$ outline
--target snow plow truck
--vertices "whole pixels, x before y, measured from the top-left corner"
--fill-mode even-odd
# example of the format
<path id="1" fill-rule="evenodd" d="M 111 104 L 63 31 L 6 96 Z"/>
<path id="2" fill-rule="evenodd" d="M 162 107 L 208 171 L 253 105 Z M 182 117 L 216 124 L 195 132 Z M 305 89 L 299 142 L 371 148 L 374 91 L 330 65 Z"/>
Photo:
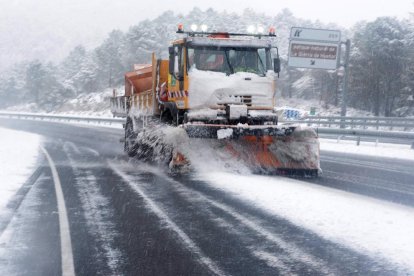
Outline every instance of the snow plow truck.
<path id="1" fill-rule="evenodd" d="M 275 30 L 271 27 L 268 34 L 258 33 L 252 34 L 217 32 L 206 32 L 204 25 L 202 31 L 185 31 L 180 23 L 177 33 L 181 37 L 172 42 L 168 50 L 169 60 L 157 59 L 153 52 L 151 64 L 136 64 L 133 71 L 125 73 L 125 93 L 120 96 L 114 94 L 110 100 L 112 115 L 125 118 L 124 150 L 130 156 L 137 156 L 142 159 L 155 159 L 168 163 L 173 170 L 192 165 L 187 150 L 192 140 L 210 141 L 214 140 L 215 149 L 247 165 L 257 172 L 294 175 L 317 176 L 319 171 L 319 143 L 317 133 L 311 128 L 278 124 L 278 118 L 274 110 L 275 105 L 276 81 L 280 72 L 280 62 L 278 49 L 274 44 Z"/>

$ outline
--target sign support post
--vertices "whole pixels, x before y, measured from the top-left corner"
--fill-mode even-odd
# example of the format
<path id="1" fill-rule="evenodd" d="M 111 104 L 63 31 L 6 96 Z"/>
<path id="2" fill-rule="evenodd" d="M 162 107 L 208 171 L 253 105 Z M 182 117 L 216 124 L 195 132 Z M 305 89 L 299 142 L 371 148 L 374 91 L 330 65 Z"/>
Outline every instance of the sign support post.
<path id="1" fill-rule="evenodd" d="M 348 86 L 349 70 L 349 66 L 350 50 L 351 42 L 348 38 L 345 42 L 341 42 L 346 45 L 344 46 L 346 47 L 345 58 L 343 66 L 344 66 L 344 75 L 343 82 L 342 99 L 341 112 L 341 116 L 344 117 L 346 116 L 347 108 L 347 102 Z M 340 127 L 343 128 L 343 126 Z"/>

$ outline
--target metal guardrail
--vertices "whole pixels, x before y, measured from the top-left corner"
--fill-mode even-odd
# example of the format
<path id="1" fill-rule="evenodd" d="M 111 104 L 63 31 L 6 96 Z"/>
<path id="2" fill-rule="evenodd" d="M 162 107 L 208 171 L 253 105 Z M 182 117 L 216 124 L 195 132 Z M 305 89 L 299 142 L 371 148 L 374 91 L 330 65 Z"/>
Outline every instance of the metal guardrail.
<path id="1" fill-rule="evenodd" d="M 338 141 L 348 136 L 356 137 L 356 145 L 360 145 L 361 141 L 361 137 L 368 137 L 375 138 L 377 143 L 380 138 L 389 138 L 394 139 L 405 140 L 411 144 L 411 149 L 414 149 L 414 132 L 392 131 L 367 130 L 346 129 L 329 128 L 316 128 L 317 134 L 328 134 L 337 135 Z"/>
<path id="2" fill-rule="evenodd" d="M 368 137 L 375 138 L 377 143 L 380 138 L 405 140 L 411 144 L 411 148 L 414 149 L 414 118 L 392 117 L 351 117 L 329 116 L 308 116 L 303 118 L 300 120 L 287 120 L 282 123 L 289 124 L 305 124 L 316 129 L 319 134 L 337 135 L 338 140 L 351 136 L 356 138 L 356 144 L 359 145 L 361 141 L 361 137 Z"/>
<path id="3" fill-rule="evenodd" d="M 355 126 L 363 127 L 373 125 L 368 120 L 379 122 L 384 121 L 393 122 L 397 118 L 383 118 L 361 117 L 306 117 L 302 120 L 288 121 L 282 122 L 288 124 L 307 124 L 330 125 L 327 127 L 315 127 L 316 131 L 321 134 L 331 134 L 341 136 L 354 136 L 358 138 L 357 144 L 359 144 L 360 137 L 391 138 L 400 139 L 404 139 L 412 141 L 412 147 L 414 150 L 414 132 L 402 131 L 387 131 L 379 130 L 334 128 L 330 127 L 332 125 L 341 125 L 341 119 L 349 122 Z M 4 112 L 0 111 L 0 117 L 4 117 L 22 119 L 30 119 L 49 120 L 73 122 L 78 122 L 116 124 L 123 124 L 126 120 L 123 118 L 113 118 L 91 117 L 64 115 L 38 114 L 32 113 Z M 404 120 L 410 123 L 404 124 L 397 124 L 407 126 L 414 128 L 414 119 L 398 118 L 400 120 Z M 381 123 L 388 127 L 396 127 L 396 124 L 387 124 Z M 361 123 L 360 121 L 357 126 L 357 122 L 362 120 L 367 120 Z"/>
<path id="4" fill-rule="evenodd" d="M 310 126 L 325 127 L 331 128 L 332 127 L 336 127 L 356 129 L 364 129 L 373 128 L 377 130 L 382 129 L 394 130 L 395 129 L 400 129 L 405 131 L 410 130 L 414 130 L 414 118 L 392 117 L 351 117 L 329 116 L 308 116 L 298 120 L 286 120 L 285 123 L 297 123 L 301 124 L 305 123 Z"/>
<path id="5" fill-rule="evenodd" d="M 388 131 L 366 130 L 346 129 L 328 128 L 316 128 L 317 133 L 326 134 L 342 135 L 359 136 L 369 137 L 382 138 L 390 138 L 405 139 L 409 139 L 414 141 L 414 132 L 392 131 Z"/>
<path id="6" fill-rule="evenodd" d="M 94 122 L 94 123 L 117 124 L 121 124 L 125 122 L 125 119 L 121 118 L 115 118 L 93 117 L 82 116 L 62 115 L 43 114 L 31 113 L 8 112 L 0 111 L 0 117 L 4 117 L 20 119 L 28 119 L 51 120 L 57 121 L 76 122 L 85 122 L 89 123 Z"/>

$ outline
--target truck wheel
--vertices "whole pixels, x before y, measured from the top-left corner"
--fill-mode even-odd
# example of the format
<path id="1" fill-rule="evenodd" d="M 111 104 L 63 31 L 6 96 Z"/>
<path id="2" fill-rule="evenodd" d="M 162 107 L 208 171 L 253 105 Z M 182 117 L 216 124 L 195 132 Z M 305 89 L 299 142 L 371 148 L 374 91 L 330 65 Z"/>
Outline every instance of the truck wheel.
<path id="1" fill-rule="evenodd" d="M 138 146 L 135 140 L 136 136 L 134 132 L 132 119 L 128 117 L 126 122 L 125 129 L 125 137 L 124 150 L 130 158 L 136 155 Z"/>

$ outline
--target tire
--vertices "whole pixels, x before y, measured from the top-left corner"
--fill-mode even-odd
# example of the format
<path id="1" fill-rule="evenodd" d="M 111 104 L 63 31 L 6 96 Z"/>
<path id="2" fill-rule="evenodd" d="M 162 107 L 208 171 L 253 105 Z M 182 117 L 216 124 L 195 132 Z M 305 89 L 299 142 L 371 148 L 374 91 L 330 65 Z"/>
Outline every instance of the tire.
<path id="1" fill-rule="evenodd" d="M 125 129 L 125 134 L 124 151 L 126 152 L 129 157 L 134 157 L 137 153 L 138 146 L 136 142 L 135 143 L 136 135 L 134 131 L 133 122 L 131 118 L 129 117 L 128 117 L 126 122 Z"/>

